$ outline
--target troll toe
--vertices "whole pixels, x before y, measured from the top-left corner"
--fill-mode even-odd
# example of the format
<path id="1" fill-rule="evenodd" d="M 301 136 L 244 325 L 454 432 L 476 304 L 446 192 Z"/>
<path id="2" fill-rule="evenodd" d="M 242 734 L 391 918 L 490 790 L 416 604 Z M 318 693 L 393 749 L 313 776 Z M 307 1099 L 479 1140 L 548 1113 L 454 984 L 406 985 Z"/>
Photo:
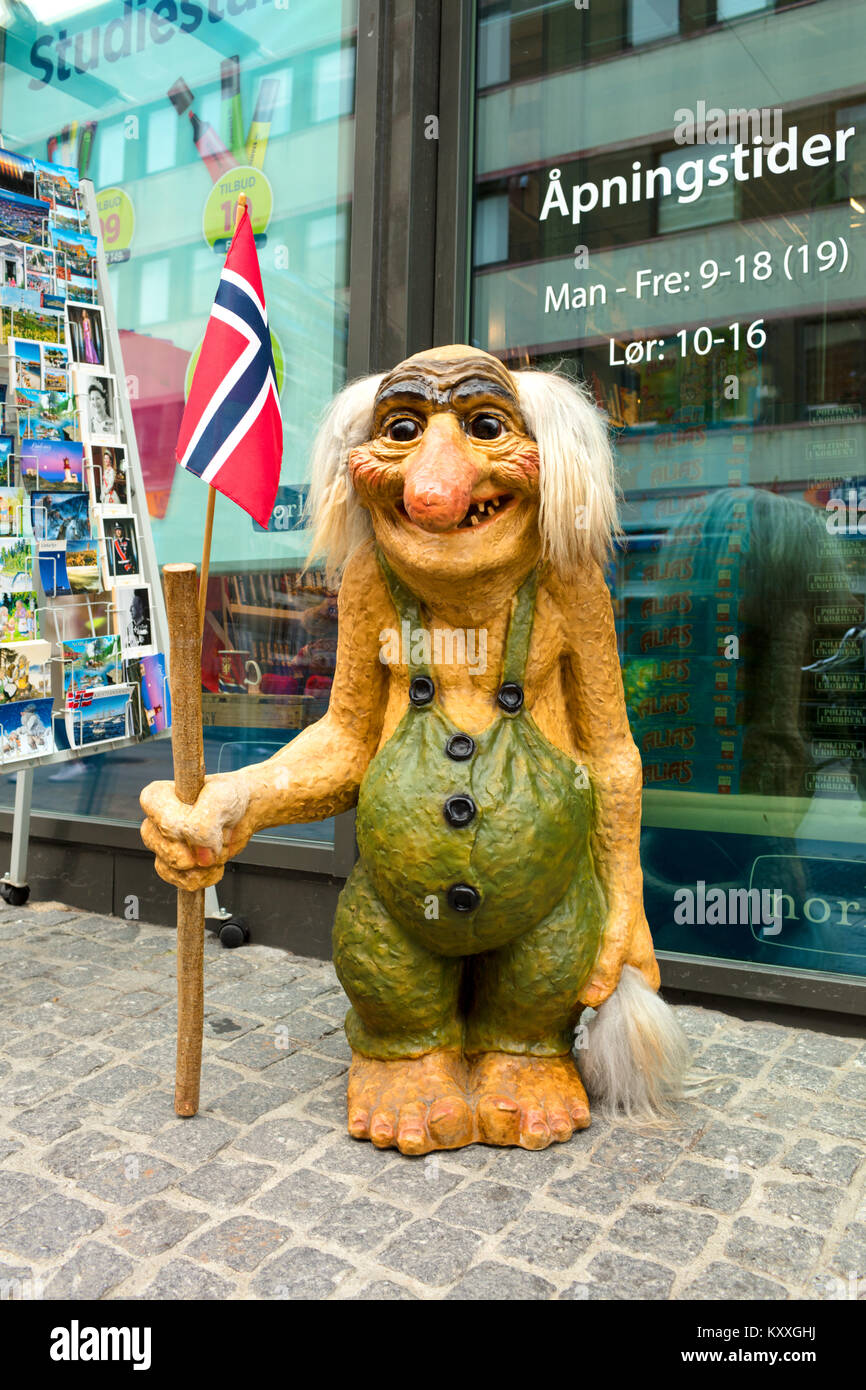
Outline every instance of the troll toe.
<path id="1" fill-rule="evenodd" d="M 476 1114 L 480 1137 L 489 1144 L 518 1146 L 533 1150 L 545 1148 L 552 1142 L 566 1142 L 576 1129 L 585 1127 L 590 1123 L 589 1107 L 578 1074 L 570 1058 L 558 1057 L 552 1058 L 489 1053 L 477 1058 L 473 1067 L 472 1082 L 476 1100 Z"/>

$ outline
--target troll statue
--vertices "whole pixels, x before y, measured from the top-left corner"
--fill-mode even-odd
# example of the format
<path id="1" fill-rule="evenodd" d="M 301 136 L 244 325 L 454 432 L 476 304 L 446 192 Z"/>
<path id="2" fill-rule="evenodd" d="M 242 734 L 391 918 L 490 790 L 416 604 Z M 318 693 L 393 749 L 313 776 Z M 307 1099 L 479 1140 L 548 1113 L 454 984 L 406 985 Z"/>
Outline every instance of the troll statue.
<path id="1" fill-rule="evenodd" d="M 415 354 L 386 375 L 354 382 L 334 400 L 313 449 L 312 548 L 341 579 L 337 662 L 328 712 L 274 757 L 253 767 L 209 777 L 194 807 L 183 805 L 165 781 L 145 788 L 143 836 L 164 879 L 186 889 L 216 883 L 228 861 L 262 828 L 321 819 L 357 806 L 358 861 L 340 897 L 334 928 L 334 963 L 351 1005 L 345 1024 L 353 1058 L 348 1083 L 349 1134 L 411 1155 L 478 1142 L 540 1149 L 590 1124 L 586 1090 L 635 1114 L 663 1106 L 681 1071 L 684 1043 L 670 1011 L 657 997 L 658 971 L 643 907 L 639 844 L 641 765 L 626 719 L 611 604 L 601 568 L 616 524 L 612 460 L 605 423 L 583 391 L 555 373 L 508 371 L 497 358 L 464 345 Z M 575 1033 L 586 1007 L 596 1010 L 575 1055 Z"/>

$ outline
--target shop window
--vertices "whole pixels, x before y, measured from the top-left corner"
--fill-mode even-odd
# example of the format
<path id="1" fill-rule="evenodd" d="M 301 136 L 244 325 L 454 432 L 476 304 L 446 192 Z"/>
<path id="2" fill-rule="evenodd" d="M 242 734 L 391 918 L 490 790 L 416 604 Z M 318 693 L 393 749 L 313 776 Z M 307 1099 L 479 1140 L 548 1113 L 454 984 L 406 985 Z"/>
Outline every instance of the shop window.
<path id="1" fill-rule="evenodd" d="M 634 47 L 675 36 L 679 31 L 679 8 L 680 0 L 629 0 L 629 40 Z"/>
<path id="2" fill-rule="evenodd" d="M 312 122 L 321 122 L 335 119 L 352 112 L 354 97 L 354 49 L 340 47 L 315 59 L 313 71 L 314 90 L 312 110 Z"/>
<path id="3" fill-rule="evenodd" d="M 150 113 L 147 123 L 147 148 L 146 169 L 149 174 L 172 168 L 176 162 L 177 120 L 175 112 L 169 107 L 158 109 Z"/>

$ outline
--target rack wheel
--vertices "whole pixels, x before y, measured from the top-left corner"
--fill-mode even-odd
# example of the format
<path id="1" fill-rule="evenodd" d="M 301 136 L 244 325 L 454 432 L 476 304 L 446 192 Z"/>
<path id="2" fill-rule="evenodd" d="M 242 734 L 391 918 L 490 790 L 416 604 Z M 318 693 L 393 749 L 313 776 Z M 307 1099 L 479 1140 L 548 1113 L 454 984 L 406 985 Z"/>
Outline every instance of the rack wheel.
<path id="1" fill-rule="evenodd" d="M 248 942 L 250 938 L 250 932 L 245 920 L 240 917 L 232 917 L 223 924 L 219 930 L 219 939 L 223 948 L 234 949 Z"/>
<path id="2" fill-rule="evenodd" d="M 28 900 L 30 893 L 30 885 L 17 885 L 4 880 L 0 880 L 0 896 L 4 901 L 13 906 L 23 906 Z"/>

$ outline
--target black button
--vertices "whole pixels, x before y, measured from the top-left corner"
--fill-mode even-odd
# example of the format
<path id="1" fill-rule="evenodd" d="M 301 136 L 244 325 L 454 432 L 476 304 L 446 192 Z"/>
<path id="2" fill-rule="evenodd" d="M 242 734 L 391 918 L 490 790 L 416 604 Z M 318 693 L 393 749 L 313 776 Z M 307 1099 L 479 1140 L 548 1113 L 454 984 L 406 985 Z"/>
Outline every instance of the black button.
<path id="1" fill-rule="evenodd" d="M 457 912 L 470 912 L 480 903 L 480 893 L 474 888 L 465 884 L 455 884 L 447 891 L 447 900 L 450 907 Z"/>
<path id="2" fill-rule="evenodd" d="M 444 815 L 447 822 L 454 827 L 462 827 L 469 824 L 476 815 L 477 809 L 473 800 L 469 795 L 457 794 L 449 797 L 444 804 Z"/>
<path id="3" fill-rule="evenodd" d="M 463 761 L 472 757 L 476 749 L 475 741 L 466 733 L 457 733 L 448 738 L 445 747 L 445 752 L 452 760 Z"/>
<path id="4" fill-rule="evenodd" d="M 425 706 L 431 703 L 434 697 L 435 689 L 433 682 L 428 676 L 418 676 L 412 679 L 409 689 L 409 697 L 412 704 L 421 707 Z"/>
<path id="5" fill-rule="evenodd" d="M 501 687 L 497 696 L 497 702 L 506 712 L 515 713 L 520 710 L 524 702 L 524 693 L 522 687 L 516 683 L 506 682 Z"/>

